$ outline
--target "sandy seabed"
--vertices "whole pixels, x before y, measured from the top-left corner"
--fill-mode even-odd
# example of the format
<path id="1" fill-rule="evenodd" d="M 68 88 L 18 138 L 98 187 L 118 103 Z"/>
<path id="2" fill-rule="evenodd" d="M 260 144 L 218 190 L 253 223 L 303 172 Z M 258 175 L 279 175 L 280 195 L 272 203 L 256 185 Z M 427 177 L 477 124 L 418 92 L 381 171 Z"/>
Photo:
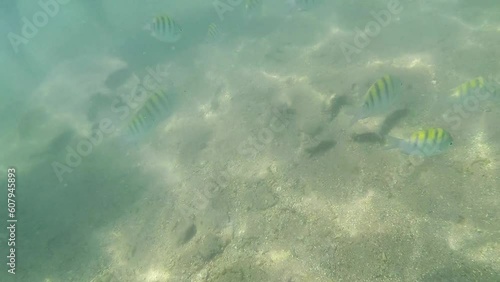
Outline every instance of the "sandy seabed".
<path id="1" fill-rule="evenodd" d="M 385 9 L 385 1 L 374 1 L 364 5 L 352 1 L 342 4 L 319 3 L 313 9 L 276 20 L 265 12 L 236 24 L 238 12 L 218 25 L 224 36 L 218 42 L 187 47 L 180 42 L 165 60 L 156 61 L 148 67 L 161 66 L 180 99 L 173 113 L 136 146 L 122 142 L 124 122 L 110 110 L 122 93 L 130 93 L 147 74 L 146 68 L 119 72 L 132 66 L 122 58 L 111 55 L 78 58 L 57 65 L 34 92 L 29 106 L 11 136 L 3 157 L 19 167 L 19 196 L 25 199 L 18 214 L 25 224 L 20 234 L 18 281 L 407 281 L 500 281 L 500 129 L 496 123 L 500 118 L 500 104 L 488 101 L 465 113 L 458 124 L 449 124 L 442 115 L 455 106 L 446 96 L 452 88 L 476 76 L 500 77 L 498 66 L 500 35 L 500 6 L 465 4 L 461 1 L 428 1 L 402 2 L 404 10 L 348 60 L 340 47 L 342 43 L 354 44 L 356 30 L 374 19 L 370 12 Z M 386 72 L 397 76 L 405 83 L 404 108 L 350 125 L 351 114 L 370 85 Z M 443 127 L 451 133 L 456 144 L 445 154 L 425 159 L 409 157 L 396 150 L 384 150 L 381 135 L 405 136 L 428 127 Z M 52 167 L 54 162 L 66 163 L 67 147 L 76 148 L 105 117 L 111 119 L 116 130 L 106 135 L 71 171 L 63 174 L 61 183 Z"/>

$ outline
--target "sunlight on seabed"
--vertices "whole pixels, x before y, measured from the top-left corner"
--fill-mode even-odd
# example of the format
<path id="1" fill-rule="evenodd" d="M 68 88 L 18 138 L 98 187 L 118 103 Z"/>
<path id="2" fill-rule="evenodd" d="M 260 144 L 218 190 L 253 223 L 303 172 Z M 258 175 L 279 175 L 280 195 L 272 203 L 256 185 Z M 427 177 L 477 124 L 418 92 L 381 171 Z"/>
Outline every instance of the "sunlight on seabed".
<path id="1" fill-rule="evenodd" d="M 484 244 L 479 244 L 477 243 L 483 241 L 485 236 L 489 236 L 484 231 L 471 224 L 463 224 L 449 223 L 451 225 L 447 239 L 448 245 L 452 251 L 461 251 L 472 260 L 485 263 L 498 270 L 500 270 L 500 244 L 496 242 L 488 242 Z M 468 250 L 465 253 L 464 250 Z"/>
<path id="2" fill-rule="evenodd" d="M 339 223 L 344 231 L 348 232 L 351 237 L 355 237 L 361 232 L 365 232 L 367 227 L 366 224 L 370 224 L 368 219 L 370 218 L 373 211 L 373 205 L 374 191 L 368 191 L 366 195 L 350 203 L 345 208 L 344 214 L 340 218 Z"/>
<path id="3" fill-rule="evenodd" d="M 497 164 L 493 161 L 489 159 L 492 156 L 494 156 L 494 152 L 488 143 L 488 140 L 486 140 L 486 134 L 482 131 L 477 133 L 471 141 L 470 148 L 471 149 L 467 150 L 468 156 L 469 159 L 473 160 L 470 165 L 470 169 L 473 169 L 475 165 L 480 165 L 481 170 L 493 170 L 497 169 Z"/>

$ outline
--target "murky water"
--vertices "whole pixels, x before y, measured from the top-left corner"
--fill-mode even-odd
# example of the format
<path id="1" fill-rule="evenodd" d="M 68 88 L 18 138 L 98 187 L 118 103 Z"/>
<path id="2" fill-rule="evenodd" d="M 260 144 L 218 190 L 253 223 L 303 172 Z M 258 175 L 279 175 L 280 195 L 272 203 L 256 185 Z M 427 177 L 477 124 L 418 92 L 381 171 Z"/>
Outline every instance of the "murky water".
<path id="1" fill-rule="evenodd" d="M 193 1 L 71 0 L 19 1 L 0 3 L 2 41 L 0 59 L 2 63 L 0 117 L 0 166 L 4 188 L 0 200 L 5 227 L 0 233 L 0 244 L 4 260 L 0 281 L 479 281 L 500 281 L 500 130 L 496 123 L 500 118 L 500 5 L 497 1 L 427 0 L 292 1 L 240 0 Z"/>

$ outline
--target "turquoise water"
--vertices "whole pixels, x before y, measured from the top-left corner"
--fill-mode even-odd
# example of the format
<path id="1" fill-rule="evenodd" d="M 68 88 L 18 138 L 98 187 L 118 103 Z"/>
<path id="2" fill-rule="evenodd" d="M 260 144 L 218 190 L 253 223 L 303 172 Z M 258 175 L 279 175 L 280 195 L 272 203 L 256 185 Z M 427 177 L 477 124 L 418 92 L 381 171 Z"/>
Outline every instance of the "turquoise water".
<path id="1" fill-rule="evenodd" d="M 0 202 L 4 227 L 0 234 L 0 246 L 4 259 L 0 281 L 446 281 L 500 281 L 500 127 L 500 66 L 498 62 L 500 37 L 500 5 L 495 1 L 440 0 L 276 1 L 39 0 L 0 3 L 1 52 L 0 155 L 1 180 L 4 186 Z M 417 149 L 440 146 L 439 154 L 406 154 L 399 149 L 387 150 L 387 139 L 402 138 Z M 402 81 L 400 102 L 387 104 L 391 84 L 379 79 L 387 74 Z M 365 103 L 383 104 L 382 111 L 350 124 Z M 443 144 L 436 127 L 452 135 L 453 144 Z M 7 183 L 17 184 L 9 192 Z"/>

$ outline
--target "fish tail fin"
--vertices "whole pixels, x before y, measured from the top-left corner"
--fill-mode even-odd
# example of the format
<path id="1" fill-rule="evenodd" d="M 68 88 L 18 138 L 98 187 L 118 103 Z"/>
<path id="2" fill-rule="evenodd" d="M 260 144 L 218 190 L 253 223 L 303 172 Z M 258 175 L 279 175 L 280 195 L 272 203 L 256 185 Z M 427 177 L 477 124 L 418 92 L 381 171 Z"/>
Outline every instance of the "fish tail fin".
<path id="1" fill-rule="evenodd" d="M 384 149 L 388 150 L 396 148 L 399 148 L 401 144 L 402 140 L 403 139 L 398 138 L 388 135 L 386 137 L 386 144 L 384 148 Z"/>

